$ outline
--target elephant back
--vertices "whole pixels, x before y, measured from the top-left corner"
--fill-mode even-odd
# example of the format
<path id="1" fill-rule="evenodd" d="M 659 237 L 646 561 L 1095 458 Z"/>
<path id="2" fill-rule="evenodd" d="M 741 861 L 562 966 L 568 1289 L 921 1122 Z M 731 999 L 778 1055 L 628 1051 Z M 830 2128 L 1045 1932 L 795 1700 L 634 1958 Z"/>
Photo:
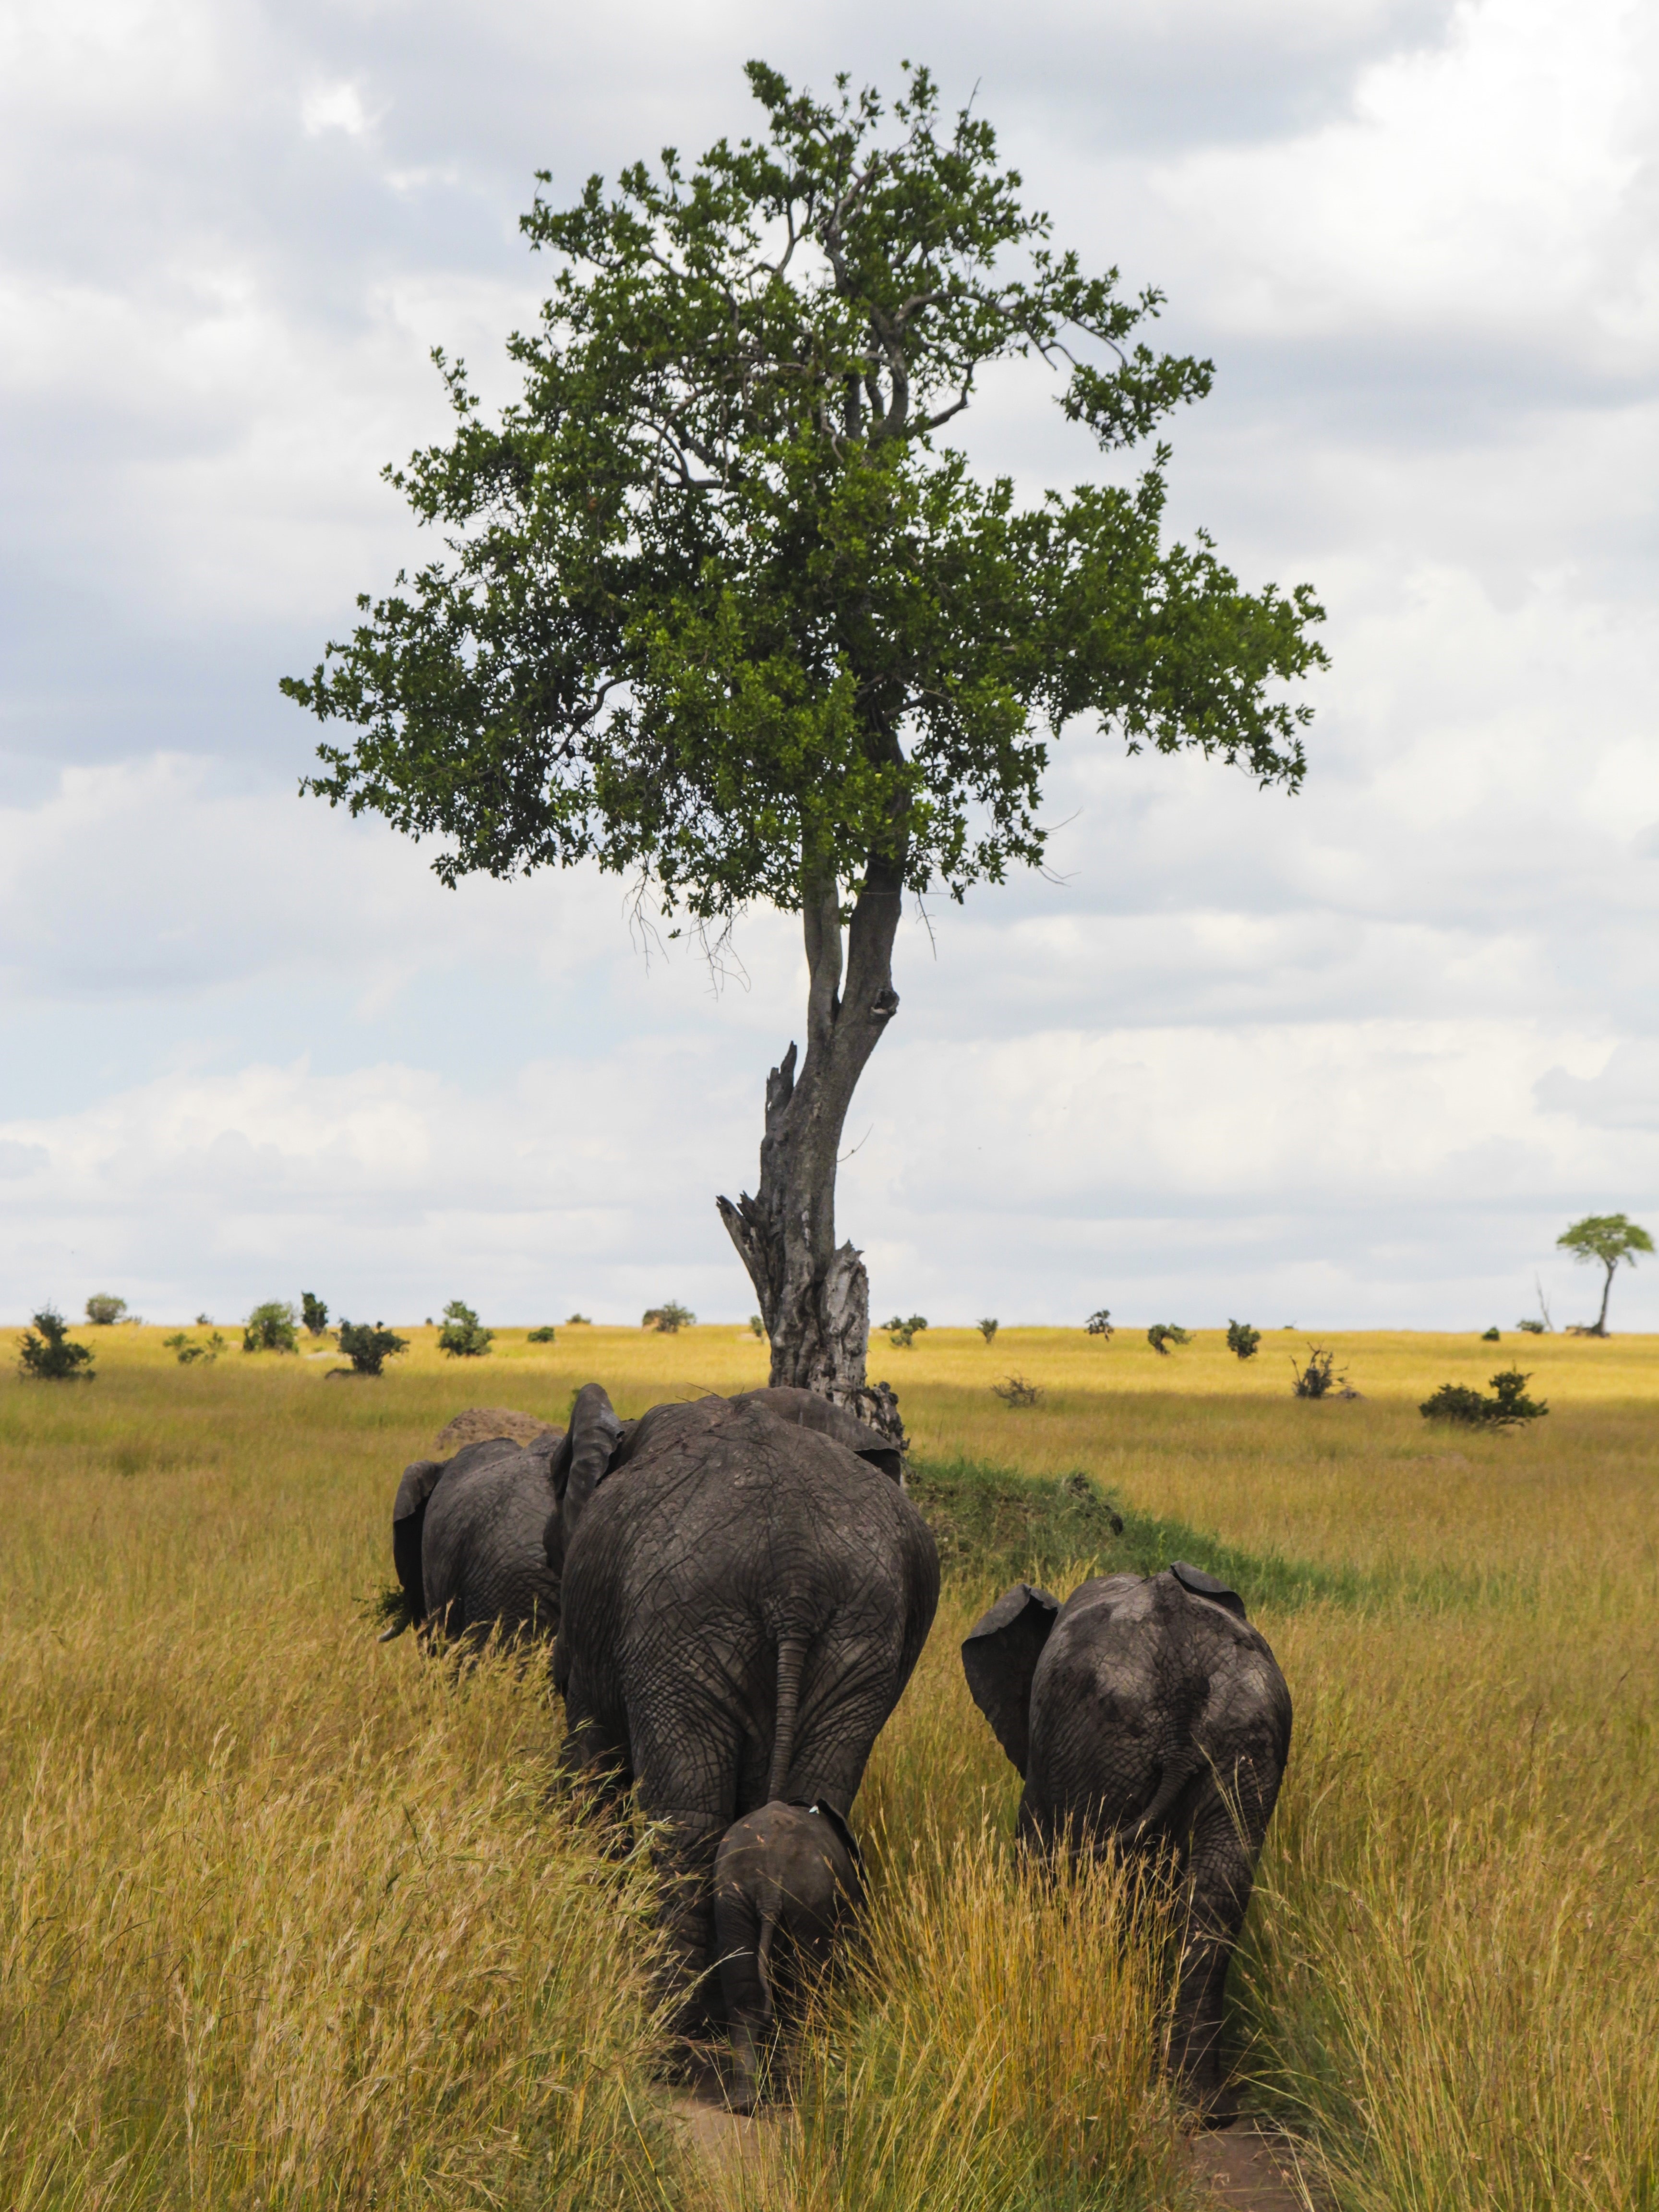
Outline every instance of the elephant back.
<path id="1" fill-rule="evenodd" d="M 909 1498 L 877 1465 L 827 1433 L 784 1419 L 757 1402 L 710 1397 L 653 1407 L 638 1421 L 617 1453 L 567 1553 L 564 1570 L 573 1592 L 587 1583 L 668 1574 L 675 1589 L 700 1589 L 710 1580 L 780 1615 L 835 1601 L 847 1587 L 913 1571 L 937 1604 L 938 1561 L 932 1533 Z"/>
<path id="2" fill-rule="evenodd" d="M 897 1481 L 902 1478 L 902 1458 L 890 1439 L 850 1413 L 810 1389 L 777 1385 L 739 1395 L 730 1401 L 735 1405 L 754 1405 L 787 1424 L 829 1436 Z"/>

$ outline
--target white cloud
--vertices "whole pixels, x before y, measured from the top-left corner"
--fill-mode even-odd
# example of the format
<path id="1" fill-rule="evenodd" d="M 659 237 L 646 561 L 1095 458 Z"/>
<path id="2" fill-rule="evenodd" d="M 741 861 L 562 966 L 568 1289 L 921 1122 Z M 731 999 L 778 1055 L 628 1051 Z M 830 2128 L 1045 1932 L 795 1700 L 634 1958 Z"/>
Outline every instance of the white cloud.
<path id="1" fill-rule="evenodd" d="M 307 136 L 313 137 L 333 129 L 353 137 L 363 136 L 371 128 L 357 86 L 348 82 L 317 87 L 307 94 L 301 105 L 301 125 Z"/>

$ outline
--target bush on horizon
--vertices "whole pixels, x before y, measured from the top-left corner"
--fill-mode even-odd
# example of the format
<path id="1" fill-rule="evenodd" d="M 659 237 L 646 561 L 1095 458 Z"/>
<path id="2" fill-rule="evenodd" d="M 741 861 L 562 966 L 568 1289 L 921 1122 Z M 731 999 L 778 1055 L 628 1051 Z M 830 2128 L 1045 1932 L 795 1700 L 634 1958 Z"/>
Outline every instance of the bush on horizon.
<path id="1" fill-rule="evenodd" d="M 46 1304 L 33 1316 L 33 1327 L 24 1332 L 19 1346 L 19 1372 L 29 1378 L 46 1380 L 94 1380 L 92 1348 L 67 1340 L 67 1323 L 55 1308 Z"/>
<path id="2" fill-rule="evenodd" d="M 438 1349 L 448 1356 L 458 1358 L 482 1357 L 489 1353 L 495 1332 L 483 1326 L 476 1311 L 457 1298 L 447 1303 L 443 1309 L 443 1325 L 438 1339 Z"/>

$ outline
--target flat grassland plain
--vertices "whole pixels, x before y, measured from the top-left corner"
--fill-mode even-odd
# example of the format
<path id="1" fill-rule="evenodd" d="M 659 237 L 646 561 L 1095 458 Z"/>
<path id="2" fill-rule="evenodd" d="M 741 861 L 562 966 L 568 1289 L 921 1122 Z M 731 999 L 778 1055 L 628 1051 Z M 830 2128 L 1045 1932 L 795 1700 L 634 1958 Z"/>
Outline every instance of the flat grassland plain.
<path id="1" fill-rule="evenodd" d="M 1019 1565 L 957 1546 L 930 1647 L 875 1756 L 855 1814 L 874 1870 L 869 1960 L 821 2009 L 795 2057 L 796 2105 L 754 2157 L 718 2171 L 690 2150 L 653 2083 L 651 1883 L 640 1851 L 611 1851 L 550 1784 L 560 1723 L 542 1666 L 493 1656 L 459 1677 L 405 1638 L 380 1647 L 362 1608 L 389 1579 L 389 1506 L 398 1472 L 464 1405 L 503 1403 L 562 1421 L 574 1384 L 601 1379 L 624 1415 L 665 1397 L 763 1381 L 764 1348 L 730 1327 L 665 1336 L 588 1328 L 539 1347 L 504 1329 L 486 1359 L 443 1360 L 426 1329 L 382 1381 L 325 1383 L 321 1359 L 230 1354 L 181 1369 L 151 1328 L 98 1329 L 93 1385 L 23 1382 L 0 1336 L 0 2203 L 9 2207 L 734 2206 L 796 2210 L 1177 2205 L 1188 2189 L 1158 2068 L 1154 1947 L 1124 1938 L 1112 1869 L 1044 1884 L 1009 1848 L 1018 1782 L 964 1692 L 957 1644 L 975 1612 Z M 1297 1738 L 1235 1978 L 1232 2039 L 1261 2103 L 1301 2130 L 1347 2208 L 1650 2208 L 1659 2205 L 1659 1341 L 1364 1334 L 1327 1339 L 1364 1398 L 1308 1404 L 1290 1396 L 1289 1332 L 1241 1366 L 1212 1332 L 1163 1359 L 1139 1335 L 1008 1329 L 994 1341 L 943 1329 L 871 1360 L 901 1390 L 921 1494 L 962 1462 L 1048 1478 L 1082 1469 L 1112 1497 L 1145 1563 L 1184 1554 L 1238 1581 L 1292 1685 Z M 1550 1416 L 1504 1437 L 1444 1430 L 1417 1413 L 1431 1387 L 1528 1368 Z M 1042 1387 L 1036 1407 L 1006 1410 L 990 1387 L 1016 1371 Z M 1069 1589 L 1088 1564 L 1032 1558 L 1053 1588 Z"/>

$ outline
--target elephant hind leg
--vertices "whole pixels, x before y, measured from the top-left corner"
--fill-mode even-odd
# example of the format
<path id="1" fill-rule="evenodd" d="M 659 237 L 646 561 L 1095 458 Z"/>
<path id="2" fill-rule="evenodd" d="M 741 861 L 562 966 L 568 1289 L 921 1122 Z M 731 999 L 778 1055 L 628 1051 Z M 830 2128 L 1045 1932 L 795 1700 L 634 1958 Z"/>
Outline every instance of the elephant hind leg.
<path id="1" fill-rule="evenodd" d="M 729 1824 L 720 1814 L 652 1807 L 653 1816 L 665 1821 L 667 1832 L 657 1858 L 662 1893 L 662 1928 L 666 1944 L 660 1976 L 663 1992 L 672 2002 L 671 2031 L 684 2045 L 697 2046 L 719 2029 L 720 2008 L 714 1950 L 714 1865 L 720 1838 Z"/>
<path id="2" fill-rule="evenodd" d="M 1220 2047 L 1226 1978 L 1249 1906 L 1259 1840 L 1243 1834 L 1218 1790 L 1213 1790 L 1191 1837 L 1187 1859 L 1185 1911 L 1171 2044 L 1171 2065 L 1182 2093 L 1213 2125 L 1237 2117 L 1237 2102 L 1226 2092 Z"/>

